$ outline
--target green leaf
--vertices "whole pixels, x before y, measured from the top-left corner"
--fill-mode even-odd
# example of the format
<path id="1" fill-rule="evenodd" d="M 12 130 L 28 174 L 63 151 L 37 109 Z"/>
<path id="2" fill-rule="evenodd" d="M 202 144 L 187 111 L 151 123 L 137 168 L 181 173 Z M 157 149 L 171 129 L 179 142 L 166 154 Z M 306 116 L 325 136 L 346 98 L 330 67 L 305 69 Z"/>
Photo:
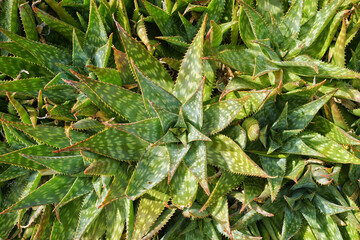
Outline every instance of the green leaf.
<path id="1" fill-rule="evenodd" d="M 98 121 L 93 119 L 87 118 L 83 119 L 82 119 L 76 122 L 71 125 L 71 128 L 77 130 L 84 130 L 96 128 L 94 129 L 100 129 L 104 128 L 104 125 Z"/>
<path id="2" fill-rule="evenodd" d="M 246 75 L 242 75 L 233 78 L 229 81 L 226 87 L 221 96 L 222 97 L 229 93 L 234 91 L 241 90 L 252 89 L 250 90 L 257 89 L 262 89 L 263 87 L 261 84 L 250 76 Z"/>
<path id="3" fill-rule="evenodd" d="M 120 130 L 130 133 L 143 140 L 152 143 L 154 143 L 160 139 L 164 134 L 162 129 L 161 124 L 158 118 L 152 118 L 141 121 L 130 123 L 113 124 L 109 124 L 109 126 L 117 129 Z"/>
<path id="4" fill-rule="evenodd" d="M 206 22 L 207 18 L 205 17 L 200 29 L 186 53 L 183 59 L 176 82 L 176 84 L 173 93 L 180 101 L 180 102 L 184 103 L 195 93 L 202 81 L 202 74 L 203 70 L 202 65 L 202 58 L 204 37 Z"/>
<path id="5" fill-rule="evenodd" d="M 106 196 L 101 205 L 101 207 L 104 206 L 117 199 L 125 197 L 125 192 L 129 179 L 127 167 L 123 164 L 122 164 L 117 168 L 117 172 L 112 182 L 109 190 Z"/>
<path id="6" fill-rule="evenodd" d="M 65 129 L 61 127 L 57 127 L 42 125 L 37 125 L 35 129 L 33 126 L 28 124 L 24 124 L 13 122 L 8 122 L 1 119 L 0 120 L 8 125 L 20 130 L 26 134 L 30 136 L 38 142 L 57 148 L 62 148 L 66 147 L 70 145 L 70 136 L 65 133 Z M 71 140 L 75 143 L 83 140 L 84 135 L 85 134 L 71 130 L 70 131 Z"/>
<path id="7" fill-rule="evenodd" d="M 166 143 L 167 150 L 169 154 L 170 158 L 169 167 L 168 182 L 169 184 L 174 175 L 179 165 L 189 150 L 191 145 L 190 144 L 185 146 L 181 144 L 181 145 L 178 143 L 168 143 L 167 145 Z"/>
<path id="8" fill-rule="evenodd" d="M 51 72 L 45 68 L 29 61 L 18 57 L 9 57 L 1 56 L 0 59 L 0 72 L 5 74 L 9 76 L 14 79 L 20 76 L 20 78 L 26 78 L 23 76 L 30 77 L 35 77 L 50 76 Z"/>
<path id="9" fill-rule="evenodd" d="M 206 135 L 211 135 L 219 132 L 226 128 L 237 115 L 246 102 L 250 97 L 245 97 L 240 99 L 233 99 L 221 101 L 213 104 L 207 105 L 204 108 L 204 122 L 203 126 L 202 131 Z"/>
<path id="10" fill-rule="evenodd" d="M 296 136 L 292 137 L 291 137 L 285 141 L 279 150 L 279 152 L 284 153 L 300 155 L 308 156 L 321 157 L 325 157 L 325 155 L 321 154 L 322 153 L 316 151 L 305 144 L 301 139 Z"/>
<path id="11" fill-rule="evenodd" d="M 348 99 L 356 102 L 360 102 L 360 92 L 355 88 L 343 81 L 339 81 L 337 82 L 333 82 L 330 84 L 324 85 L 318 90 L 322 93 L 326 94 L 335 90 L 336 89 L 337 89 L 336 94 L 335 92 L 334 96 L 337 97 Z"/>
<path id="12" fill-rule="evenodd" d="M 0 28 L 0 32 L 1 32 L 15 42 L 29 51 L 32 55 L 38 59 L 38 61 L 48 68 L 53 72 L 58 72 L 62 70 L 57 64 L 61 64 L 66 65 L 71 62 L 71 55 L 67 52 L 56 47 L 38 42 L 32 41 L 17 35 L 4 29 Z"/>
<path id="13" fill-rule="evenodd" d="M 244 91 L 238 92 L 239 96 L 239 97 L 243 98 L 249 96 L 248 99 L 243 106 L 240 111 L 237 115 L 235 119 L 240 120 L 245 118 L 259 111 L 264 105 L 269 98 L 273 96 L 273 93 L 277 90 L 268 91 L 270 90 L 264 90 L 260 91 L 252 91 L 254 92 Z M 261 125 L 263 124 L 262 123 L 258 117 L 256 117 L 260 124 Z"/>
<path id="14" fill-rule="evenodd" d="M 23 148 L 15 151 L 4 153 L 6 154 L 0 155 L 0 162 L 2 163 L 9 164 L 17 166 L 22 167 L 39 170 L 45 168 L 44 166 L 28 159 L 27 159 L 19 154 L 25 154 L 46 154 L 44 155 L 51 154 L 54 150 L 54 149 L 48 146 L 44 145 L 36 145 L 31 147 Z"/>
<path id="15" fill-rule="evenodd" d="M 75 178 L 64 176 L 56 176 L 35 190 L 30 193 L 15 204 L 9 208 L 2 212 L 6 212 L 36 206 L 44 205 L 57 202 L 61 200 L 65 196 L 69 189 L 69 188 L 74 182 Z"/>
<path id="16" fill-rule="evenodd" d="M 14 166 L 10 166 L 4 171 L 0 174 L 0 182 L 2 182 L 17 178 L 24 175 L 28 172 L 28 170 L 20 167 Z"/>
<path id="17" fill-rule="evenodd" d="M 130 121 L 139 121 L 148 118 L 141 96 L 124 88 L 118 86 L 103 82 L 101 82 L 91 79 L 79 74 L 75 74 L 84 84 L 72 81 L 65 81 L 69 84 L 79 89 L 86 95 L 98 106 L 98 103 L 103 104 L 110 109 L 119 115 L 122 116 Z"/>
<path id="18" fill-rule="evenodd" d="M 212 217 L 221 225 L 225 232 L 227 232 L 231 237 L 231 231 L 230 227 L 229 214 L 228 203 L 226 197 L 223 196 L 216 201 L 218 202 L 210 207 L 209 211 Z"/>
<path id="19" fill-rule="evenodd" d="M 10 0 L 3 3 L 2 4 L 2 11 L 0 15 L 0 25 L 6 29 L 12 32 L 16 33 L 19 29 L 18 12 L 19 4 L 19 0 Z M 7 39 L 2 37 L 0 41 L 7 41 Z"/>
<path id="20" fill-rule="evenodd" d="M 189 123 L 187 125 L 188 132 L 187 139 L 188 142 L 199 141 L 211 141 L 211 139 L 202 133 Z"/>
<path id="21" fill-rule="evenodd" d="M 162 128 L 164 132 L 169 133 L 168 131 L 171 126 L 172 128 L 177 121 L 179 116 L 178 115 L 168 111 L 149 101 L 149 103 L 153 109 L 156 113 L 161 123 Z"/>
<path id="22" fill-rule="evenodd" d="M 352 136 L 341 128 L 337 126 L 333 123 L 328 120 L 327 119 L 320 116 L 316 116 L 313 121 L 314 123 L 309 126 L 310 129 L 318 132 L 326 137 L 331 139 L 335 141 L 340 144 L 351 145 L 360 145 L 360 140 Z"/>
<path id="23" fill-rule="evenodd" d="M 210 192 L 207 180 L 207 174 L 206 153 L 206 148 L 204 143 L 202 142 L 195 142 L 193 143 L 192 143 L 190 148 L 188 152 L 185 156 L 184 158 L 184 162 L 186 166 L 189 170 L 196 178 L 200 185 L 204 190 L 206 194 L 210 195 Z"/>
<path id="24" fill-rule="evenodd" d="M 300 24 L 302 17 L 303 0 L 295 0 L 297 1 L 293 1 L 291 6 L 279 25 L 279 28 L 284 36 L 285 37 L 287 38 L 296 36 L 300 30 Z"/>
<path id="25" fill-rule="evenodd" d="M 281 0 L 261 0 L 263 1 L 256 2 L 256 7 L 258 11 L 265 19 L 268 23 L 272 21 L 272 17 L 274 19 L 279 23 L 283 13 L 283 4 Z"/>
<path id="26" fill-rule="evenodd" d="M 252 31 L 257 40 L 266 39 L 271 39 L 272 37 L 271 33 L 268 28 L 267 24 L 260 14 L 248 4 L 242 1 L 240 3 L 249 20 Z"/>
<path id="27" fill-rule="evenodd" d="M 172 200 L 172 203 L 176 206 L 182 209 L 185 207 L 191 207 L 192 204 L 195 200 L 197 190 L 198 186 L 197 181 L 195 177 L 187 168 L 184 163 L 180 163 L 177 170 L 174 175 L 170 183 L 170 188 Z"/>
<path id="28" fill-rule="evenodd" d="M 122 199 L 117 201 L 116 201 L 109 205 L 105 208 L 106 218 L 107 231 L 106 235 L 107 239 L 113 240 L 120 239 L 122 235 L 123 231 L 125 227 L 126 217 L 126 211 L 124 208 L 126 207 L 125 200 L 126 199 Z"/>
<path id="29" fill-rule="evenodd" d="M 280 103 L 284 104 L 288 101 L 288 108 L 291 109 L 295 108 L 300 105 L 303 105 L 311 101 L 311 100 L 315 95 L 320 88 L 324 86 L 325 80 L 317 84 L 308 86 L 304 88 L 298 89 L 279 95 L 278 98 Z"/>
<path id="30" fill-rule="evenodd" d="M 312 177 L 311 171 L 312 165 L 309 165 L 306 172 L 305 172 L 301 178 L 297 183 L 290 188 L 294 191 L 302 188 L 312 189 L 316 189 L 317 186 Z M 285 197 L 285 199 L 289 204 L 291 207 L 295 207 L 294 206 L 295 201 L 299 199 L 303 194 L 302 192 L 298 192 L 300 193 L 291 197 Z"/>
<path id="31" fill-rule="evenodd" d="M 223 133 L 225 135 L 229 137 L 235 141 L 242 149 L 245 149 L 247 141 L 247 137 L 246 132 L 239 124 L 237 124 L 227 128 Z"/>
<path id="32" fill-rule="evenodd" d="M 131 64 L 135 74 L 136 78 L 138 81 L 141 89 L 144 102 L 145 106 L 148 106 L 148 101 L 148 100 L 162 108 L 166 110 L 174 113 L 178 113 L 181 104 L 177 98 L 176 98 L 170 93 L 154 82 L 145 75 L 135 64 L 131 58 Z M 152 109 L 148 107 L 149 113 Z"/>
<path id="33" fill-rule="evenodd" d="M 292 110 L 288 113 L 288 124 L 289 128 L 287 129 L 304 129 L 310 122 L 323 105 L 333 96 L 334 92 L 333 92 L 322 97 L 307 104 L 298 107 Z"/>
<path id="34" fill-rule="evenodd" d="M 66 194 L 56 206 L 55 210 L 56 209 L 62 208 L 65 205 L 77 198 L 93 190 L 93 185 L 91 184 L 91 180 L 88 178 L 77 177 L 71 186 Z"/>
<path id="35" fill-rule="evenodd" d="M 345 130 L 349 130 L 349 127 L 347 122 L 343 114 L 341 106 L 340 106 L 332 99 L 330 102 L 330 107 L 331 111 L 332 119 L 334 123 L 335 124 Z"/>
<path id="36" fill-rule="evenodd" d="M 192 217 L 196 219 L 201 218 L 205 218 L 209 216 L 210 215 L 208 211 L 207 210 L 203 211 L 200 212 L 201 205 L 200 205 L 196 202 L 194 202 L 190 208 L 185 208 L 182 213 L 183 215 L 184 216 L 190 218 Z"/>
<path id="37" fill-rule="evenodd" d="M 213 60 L 219 61 L 224 64 L 247 75 L 252 75 L 253 79 L 270 72 L 277 71 L 281 69 L 266 57 L 266 56 L 259 52 L 251 49 L 241 49 L 239 50 L 227 49 L 207 58 Z"/>
<path id="38" fill-rule="evenodd" d="M 211 138 L 212 142 L 206 142 L 207 156 L 207 160 L 209 164 L 222 168 L 233 173 L 255 176 L 264 177 L 268 177 L 268 175 L 247 156 L 243 151 L 234 141 L 227 137 L 223 135 L 219 134 Z"/>
<path id="39" fill-rule="evenodd" d="M 332 140 L 321 135 L 316 133 L 306 132 L 299 136 L 304 142 L 305 144 L 326 156 L 327 157 L 323 160 L 334 162 L 343 163 L 348 163 L 359 164 L 360 160 L 351 153 L 347 151 L 340 145 Z"/>
<path id="40" fill-rule="evenodd" d="M 149 239 L 161 230 L 167 223 L 174 214 L 176 210 L 174 209 L 165 209 L 161 215 L 158 218 L 149 230 L 149 232 L 142 238 L 145 240 Z"/>
<path id="41" fill-rule="evenodd" d="M 113 159 L 98 155 L 96 153 L 97 159 L 96 161 L 91 163 L 84 171 L 84 174 L 89 175 L 99 175 L 112 176 L 116 175 L 118 169 L 120 164 L 120 162 Z"/>
<path id="42" fill-rule="evenodd" d="M 147 1 L 143 1 L 144 5 L 149 14 L 154 20 L 157 26 L 161 32 L 163 36 L 171 36 L 178 35 L 180 34 L 178 24 L 172 16 L 168 13 L 164 11 L 160 8 L 156 6 L 155 6 Z"/>
<path id="43" fill-rule="evenodd" d="M 83 198 L 77 198 L 66 205 L 59 209 L 59 217 L 60 221 L 54 221 L 54 224 L 52 230 L 51 236 L 50 240 L 61 240 L 65 238 L 68 239 L 73 239 L 76 231 L 77 225 L 77 223 L 82 205 Z"/>
<path id="44" fill-rule="evenodd" d="M 317 224 L 313 228 L 318 230 L 317 233 L 316 237 L 321 238 L 327 239 L 336 240 L 336 239 L 341 240 L 343 239 L 338 227 L 330 215 L 316 214 L 316 222 Z"/>
<path id="45" fill-rule="evenodd" d="M 28 113 L 25 109 L 14 97 L 14 96 L 7 93 L 7 97 L 8 97 L 10 102 L 15 109 L 19 116 L 21 120 L 24 124 L 32 124 L 30 117 Z"/>
<path id="46" fill-rule="evenodd" d="M 242 211 L 253 201 L 264 191 L 265 183 L 264 179 L 256 179 L 256 180 L 251 177 L 249 179 L 249 177 L 245 179 L 244 184 L 244 190 L 245 194 L 244 199 L 241 210 L 239 211 Z"/>
<path id="47" fill-rule="evenodd" d="M 70 41 L 72 40 L 73 36 L 73 32 L 74 30 L 79 38 L 80 42 L 83 42 L 85 34 L 80 30 L 73 26 L 56 18 L 42 10 L 38 8 L 34 7 L 33 10 L 41 20 L 53 30 L 59 33 Z M 38 40 L 36 39 L 31 39 L 34 40 Z"/>
<path id="48" fill-rule="evenodd" d="M 98 9 L 94 0 L 90 0 L 90 9 L 89 22 L 87 30 L 85 36 L 84 45 L 84 49 L 86 53 L 90 56 L 94 54 L 96 50 L 106 44 L 108 40 L 106 31 L 104 26 L 100 15 Z"/>
<path id="49" fill-rule="evenodd" d="M 38 33 L 36 27 L 35 17 L 34 17 L 32 9 L 29 4 L 30 3 L 24 3 L 19 6 L 19 11 L 25 34 L 26 34 L 26 37 L 31 40 L 37 41 L 39 37 L 38 38 Z"/>
<path id="50" fill-rule="evenodd" d="M 91 65 L 87 66 L 93 73 L 95 73 L 99 80 L 99 81 L 104 82 L 110 83 L 111 84 L 116 85 L 121 87 L 123 85 L 123 81 L 120 76 L 119 72 L 115 69 L 111 68 L 102 68 Z"/>
<path id="51" fill-rule="evenodd" d="M 56 152 L 85 150 L 116 159 L 123 161 L 135 161 L 139 159 L 149 143 L 133 135 L 123 131 L 112 128 L 108 128 L 96 134 L 85 140 L 58 151 Z"/>
<path id="52" fill-rule="evenodd" d="M 84 170 L 84 164 L 83 159 L 81 155 L 61 156 L 46 156 L 30 155 L 22 153 L 18 154 L 26 158 L 42 165 L 59 173 L 66 174 L 74 174 L 79 173 Z"/>
<path id="53" fill-rule="evenodd" d="M 335 14 L 338 8 L 344 0 L 335 0 L 328 4 L 323 8 L 319 11 L 317 13 L 312 19 L 306 22 L 306 23 L 301 27 L 307 31 L 300 31 L 300 40 L 302 37 L 302 41 L 295 48 L 291 49 L 287 55 L 287 58 L 293 57 L 299 53 L 303 47 L 310 46 L 321 33 L 331 20 Z"/>
<path id="54" fill-rule="evenodd" d="M 281 234 L 281 239 L 283 239 L 287 240 L 291 238 L 300 230 L 302 222 L 302 217 L 300 212 L 291 210 L 289 207 L 286 207 L 284 221 Z"/>
<path id="55" fill-rule="evenodd" d="M 358 209 L 358 208 L 354 202 L 349 198 L 347 196 L 346 200 L 347 199 L 346 201 L 340 192 L 339 191 L 339 190 L 334 187 L 335 186 L 330 185 L 329 188 L 331 192 L 333 197 L 343 206 L 350 206 L 355 208 L 353 209 Z M 351 225 L 352 226 L 356 229 L 359 229 L 360 224 L 358 218 L 357 216 L 356 218 L 357 213 L 352 211 L 349 211 L 344 214 L 347 215 L 347 219 L 350 221 Z"/>
<path id="56" fill-rule="evenodd" d="M 276 178 L 269 178 L 267 179 L 269 183 L 270 188 L 271 200 L 274 201 L 277 196 L 278 192 L 279 192 L 285 175 L 286 167 L 286 158 L 273 158 L 261 156 L 260 159 L 261 160 L 261 164 L 265 172 L 270 176 L 274 176 Z"/>
<path id="57" fill-rule="evenodd" d="M 209 207 L 211 205 L 218 201 L 219 198 L 225 195 L 237 187 L 244 181 L 245 177 L 245 176 L 230 173 L 226 171 L 222 173 L 221 177 L 217 182 L 215 187 L 211 193 L 210 197 L 208 199 L 201 209 L 200 211 L 202 211 Z"/>
<path id="58" fill-rule="evenodd" d="M 55 0 L 45 0 L 45 1 L 54 11 L 61 20 L 78 28 L 81 28 L 80 24 L 67 12 L 63 6 Z"/>
<path id="59" fill-rule="evenodd" d="M 309 47 L 305 47 L 302 52 L 302 53 L 310 56 L 315 58 L 316 59 L 321 59 L 328 50 L 330 45 L 333 41 L 334 37 L 338 30 L 338 26 L 339 26 L 344 16 L 347 12 L 347 10 L 343 10 L 343 11 L 338 12 L 327 26 L 321 33 L 318 37 Z M 315 14 L 316 12 L 316 5 L 315 7 Z M 308 1 L 310 0 L 306 0 L 304 1 Z M 304 10 L 302 11 L 305 11 L 305 7 Z"/>
<path id="60" fill-rule="evenodd" d="M 219 238 L 218 233 L 215 229 L 212 223 L 210 222 L 205 221 L 203 226 L 204 232 L 209 238 L 210 239 L 216 240 L 220 240 L 222 238 Z"/>
<path id="61" fill-rule="evenodd" d="M 223 36 L 222 37 L 222 32 L 220 26 L 215 23 L 214 21 L 210 21 L 211 25 L 211 29 L 210 38 L 211 47 L 217 47 L 221 44 Z"/>
<path id="62" fill-rule="evenodd" d="M 178 12 L 179 18 L 180 16 L 181 21 L 183 24 L 185 29 L 188 42 L 189 42 L 193 39 L 196 34 L 197 30 L 196 27 L 193 26 L 180 12 Z"/>
<path id="63" fill-rule="evenodd" d="M 68 121 L 76 121 L 76 117 L 74 115 L 71 111 L 71 110 L 73 106 L 74 105 L 69 102 L 67 102 L 65 103 L 60 105 L 56 105 L 49 111 L 48 112 L 48 117 L 51 118 L 59 120 Z"/>
<path id="64" fill-rule="evenodd" d="M 125 50 L 128 57 L 128 61 L 130 62 L 130 57 L 134 62 L 145 75 L 150 79 L 163 88 L 171 93 L 173 86 L 173 82 L 169 74 L 161 64 L 161 63 L 156 60 L 142 45 L 134 40 L 116 21 L 116 25 L 120 34 L 120 36 L 124 45 Z"/>
<path id="65" fill-rule="evenodd" d="M 315 76 L 319 78 L 330 78 L 345 79 L 360 78 L 360 74 L 352 70 L 348 69 L 344 67 L 340 67 L 333 64 L 323 62 L 319 60 L 311 59 L 307 56 L 301 55 L 290 61 L 280 61 L 282 62 L 271 61 L 277 66 L 290 71 L 300 76 L 304 76 L 313 77 Z"/>
<path id="66" fill-rule="evenodd" d="M 88 62 L 89 60 L 89 58 L 86 53 L 85 53 L 81 43 L 80 42 L 76 32 L 75 29 L 74 29 L 72 33 L 72 44 L 73 42 L 72 51 L 72 61 L 74 66 L 84 67 Z"/>
<path id="67" fill-rule="evenodd" d="M 9 185 L 8 190 L 8 194 L 2 196 L 1 206 L 1 210 L 7 208 L 14 203 L 21 197 L 22 193 L 27 191 L 29 185 L 29 181 L 34 181 L 34 176 L 36 180 L 36 174 L 32 174 L 34 175 L 27 175 L 20 177 L 14 181 L 13 180 L 13 184 Z M 0 237 L 7 237 L 7 235 L 11 233 L 10 232 L 16 223 L 19 217 L 19 213 L 18 211 L 16 212 L 12 212 L 1 215 L 0 220 Z"/>
<path id="68" fill-rule="evenodd" d="M 26 147 L 32 146 L 35 144 L 31 140 L 27 138 L 25 134 L 23 134 L 14 128 L 3 123 L 2 125 L 4 133 L 5 138 L 8 144 L 12 149 L 17 150 Z"/>
<path id="69" fill-rule="evenodd" d="M 354 208 L 350 207 L 347 207 L 340 205 L 334 203 L 329 201 L 322 197 L 317 194 L 316 194 L 314 198 L 314 203 L 317 209 L 322 213 L 326 215 L 331 215 L 338 214 L 343 212 L 350 211 Z"/>
<path id="70" fill-rule="evenodd" d="M 103 209 L 104 208 L 97 208 L 97 200 L 98 200 L 97 196 L 94 191 L 93 191 L 86 196 L 84 200 L 82 208 L 79 215 L 79 218 L 74 239 L 80 239 L 81 237 L 92 223 L 93 223 L 96 218 L 100 213 Z"/>
<path id="71" fill-rule="evenodd" d="M 184 118 L 197 128 L 201 129 L 203 122 L 203 104 L 202 106 L 204 88 L 205 84 L 205 77 L 202 82 L 199 86 L 197 90 L 195 92 L 182 106 L 182 110 Z"/>
<path id="72" fill-rule="evenodd" d="M 131 239 L 133 232 L 134 224 L 134 220 L 135 222 L 134 216 L 133 201 L 126 199 L 126 218 L 127 234 L 127 238 L 130 239 Z"/>
<path id="73" fill-rule="evenodd" d="M 98 48 L 95 52 L 93 57 L 93 61 L 96 66 L 101 67 L 106 67 L 108 63 L 108 62 L 111 52 L 112 43 L 113 39 L 113 35 L 111 33 L 106 44 Z"/>
<path id="74" fill-rule="evenodd" d="M 206 15 L 208 18 L 209 22 L 211 21 L 218 22 L 221 18 L 225 9 L 225 5 L 226 1 L 224 0 L 211 0 L 211 1 L 206 8 L 200 19 L 197 23 L 197 27 L 199 27 L 202 21 L 206 19 Z M 209 23 L 207 23 L 206 29 L 210 28 L 209 27 Z"/>
<path id="75" fill-rule="evenodd" d="M 141 239 L 149 230 L 152 225 L 156 220 L 159 216 L 165 207 L 165 203 L 156 199 L 146 198 L 148 197 L 143 197 L 140 201 L 139 206 L 137 210 L 136 218 L 134 227 L 134 231 L 132 235 L 132 239 Z"/>
<path id="76" fill-rule="evenodd" d="M 280 115 L 276 121 L 273 124 L 270 129 L 272 134 L 276 135 L 274 134 L 277 132 L 282 131 L 288 129 L 288 103 L 287 101 Z M 245 124 L 245 121 L 244 122 Z"/>
<path id="77" fill-rule="evenodd" d="M 159 146 L 154 146 L 147 150 L 139 162 L 130 180 L 126 190 L 126 195 L 131 199 L 135 199 L 147 191 L 152 188 L 164 179 L 168 171 L 169 155 L 165 147 Z"/>
<path id="78" fill-rule="evenodd" d="M 15 42 L 11 41 L 12 42 L 0 42 L 0 48 L 5 50 L 11 53 L 15 56 L 20 57 L 29 61 L 33 63 L 40 64 L 41 64 L 37 59 L 37 58 L 30 53 L 27 49 L 21 46 Z"/>

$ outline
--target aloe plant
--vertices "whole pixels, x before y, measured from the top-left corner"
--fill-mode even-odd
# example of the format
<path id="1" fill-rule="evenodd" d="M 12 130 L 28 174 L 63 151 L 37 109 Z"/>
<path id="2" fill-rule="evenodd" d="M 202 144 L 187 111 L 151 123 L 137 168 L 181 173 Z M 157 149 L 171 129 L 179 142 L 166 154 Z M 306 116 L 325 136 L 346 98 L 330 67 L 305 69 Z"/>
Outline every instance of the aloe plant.
<path id="1" fill-rule="evenodd" d="M 0 120 L 1 124 L 0 157 L 0 238 L 31 239 L 274 239 L 358 239 L 360 226 L 359 207 L 359 115 L 358 54 L 359 7 L 356 1 L 335 0 L 331 1 L 237 1 L 213 0 L 206 4 L 192 1 L 66 1 L 25 2 L 16 0 L 1 1 L 0 36 L 0 78 Z"/>

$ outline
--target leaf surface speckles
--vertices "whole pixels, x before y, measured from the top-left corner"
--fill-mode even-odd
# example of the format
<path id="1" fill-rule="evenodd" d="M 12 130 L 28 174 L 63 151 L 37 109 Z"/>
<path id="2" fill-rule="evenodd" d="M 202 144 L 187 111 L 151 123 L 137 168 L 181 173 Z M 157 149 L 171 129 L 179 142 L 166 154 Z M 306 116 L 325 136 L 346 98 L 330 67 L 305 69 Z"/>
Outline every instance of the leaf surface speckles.
<path id="1" fill-rule="evenodd" d="M 67 52 L 59 49 L 53 46 L 48 45 L 26 39 L 4 29 L 0 28 L 0 32 L 1 32 L 12 40 L 25 48 L 43 64 L 53 72 L 61 71 L 61 68 L 55 64 L 63 64 L 65 65 L 70 63 L 71 59 L 71 55 Z"/>
<path id="2" fill-rule="evenodd" d="M 135 64 L 131 59 L 132 66 L 134 70 L 135 74 L 136 77 L 140 85 L 145 104 L 146 105 L 148 104 L 148 100 L 149 100 L 154 103 L 168 111 L 175 113 L 177 113 L 181 104 L 177 98 L 176 98 L 170 93 L 154 82 L 145 75 Z M 153 110 L 150 107 L 149 111 Z"/>
<path id="3" fill-rule="evenodd" d="M 233 173 L 248 175 L 264 177 L 268 177 L 268 175 L 247 156 L 243 151 L 234 141 L 227 137 L 223 135 L 219 134 L 211 138 L 212 141 L 206 143 L 207 155 L 207 162 L 211 165 L 217 166 Z"/>
<path id="4" fill-rule="evenodd" d="M 45 166 L 46 167 L 54 170 L 57 172 L 65 174 L 75 174 L 80 172 L 84 170 L 84 167 L 83 158 L 81 155 L 59 156 L 45 156 L 29 155 L 21 153 L 18 153 L 22 156 L 28 159 Z"/>
<path id="5" fill-rule="evenodd" d="M 101 82 L 91 79 L 79 74 L 76 74 L 79 79 L 83 81 L 86 86 L 85 88 L 80 85 L 76 82 L 72 81 L 66 81 L 70 84 L 78 88 L 91 99 L 94 103 L 98 103 L 99 101 L 107 106 L 107 107 L 121 116 L 122 116 L 130 121 L 139 121 L 148 118 L 148 115 L 144 107 L 143 102 L 140 95 L 118 86 L 103 82 Z"/>
<path id="6" fill-rule="evenodd" d="M 209 207 L 211 205 L 215 203 L 218 199 L 231 191 L 235 188 L 239 186 L 244 180 L 246 176 L 231 173 L 227 171 L 223 172 L 220 178 L 217 182 L 215 187 L 212 191 L 211 194 L 206 202 L 203 206 L 200 211 L 202 211 Z"/>
<path id="7" fill-rule="evenodd" d="M 190 47 L 186 53 L 183 61 L 181 65 L 179 73 L 177 79 L 174 91 L 174 95 L 183 103 L 194 93 L 200 84 L 202 80 L 202 59 L 203 45 L 203 41 L 205 30 L 206 22 L 207 18 L 205 17 L 201 27 L 199 31 L 193 41 Z"/>
<path id="8" fill-rule="evenodd" d="M 321 135 L 317 133 L 311 132 L 305 132 L 299 136 L 304 142 L 304 143 L 310 147 L 326 156 L 325 160 L 333 162 L 358 164 L 360 163 L 360 159 L 358 158 L 353 154 L 344 149 L 342 146 L 332 140 Z"/>
<path id="9" fill-rule="evenodd" d="M 204 143 L 200 141 L 198 142 L 193 142 L 188 152 L 185 156 L 184 158 L 184 162 L 185 164 L 188 168 L 194 175 L 201 186 L 209 196 L 210 192 L 207 180 L 207 172 L 206 151 L 206 147 Z"/>
<path id="10" fill-rule="evenodd" d="M 133 239 L 141 239 L 148 231 L 153 223 L 154 223 L 165 207 L 165 202 L 154 199 L 144 197 L 144 198 L 141 199 L 139 207 L 137 211 L 133 235 L 132 236 Z"/>
<path id="11" fill-rule="evenodd" d="M 50 180 L 45 184 L 35 190 L 5 211 L 14 210 L 47 204 L 54 203 L 60 201 L 65 195 L 68 192 L 69 186 L 70 188 L 76 178 L 65 176 L 56 176 Z"/>
<path id="12" fill-rule="evenodd" d="M 170 188 L 172 199 L 172 203 L 176 206 L 182 209 L 185 207 L 191 207 L 191 206 L 195 199 L 198 186 L 197 181 L 195 177 L 187 168 L 184 163 L 180 163 L 177 170 L 174 175 L 170 183 Z"/>
<path id="13" fill-rule="evenodd" d="M 124 45 L 124 47 L 130 63 L 130 57 L 141 71 L 153 81 L 166 90 L 171 91 L 173 87 L 173 83 L 171 77 L 162 65 L 142 46 L 132 38 L 128 34 L 120 25 L 116 22 L 117 27 Z"/>
<path id="14" fill-rule="evenodd" d="M 64 129 L 60 127 L 55 127 L 42 125 L 38 125 L 34 129 L 32 125 L 23 124 L 14 122 L 8 122 L 0 119 L 0 121 L 3 121 L 10 126 L 12 126 L 30 136 L 40 143 L 43 143 L 50 146 L 58 148 L 62 148 L 66 147 L 70 145 L 70 138 L 66 134 Z M 75 131 L 71 131 L 73 139 L 75 142 L 79 141 L 85 135 Z"/>
<path id="15" fill-rule="evenodd" d="M 126 195 L 131 199 L 135 199 L 159 183 L 163 179 L 166 177 L 168 171 L 169 155 L 165 147 L 161 146 L 155 146 L 147 150 L 144 155 L 139 162 L 130 180 L 126 191 Z"/>
<path id="16" fill-rule="evenodd" d="M 90 11 L 89 22 L 86 34 L 85 33 L 84 49 L 89 56 L 90 56 L 99 48 L 106 44 L 108 39 L 107 36 L 99 11 L 94 0 L 90 0 Z"/>
<path id="17" fill-rule="evenodd" d="M 111 124 L 110 126 L 115 128 L 132 134 L 142 139 L 151 143 L 155 143 L 158 140 L 163 136 L 163 131 L 161 125 L 161 124 L 158 118 L 152 118 L 141 121 L 132 123 L 115 124 Z"/>
<path id="18" fill-rule="evenodd" d="M 214 134 L 222 130 L 229 125 L 239 112 L 248 99 L 248 96 L 240 99 L 234 99 L 222 101 L 209 105 L 204 106 L 204 122 L 202 130 L 205 134 Z"/>
<path id="19" fill-rule="evenodd" d="M 135 161 L 140 159 L 142 153 L 146 148 L 149 144 L 149 143 L 131 134 L 113 128 L 109 128 L 83 141 L 60 150 L 57 152 L 68 151 L 72 151 L 85 150 L 89 151 L 120 160 L 125 161 Z"/>

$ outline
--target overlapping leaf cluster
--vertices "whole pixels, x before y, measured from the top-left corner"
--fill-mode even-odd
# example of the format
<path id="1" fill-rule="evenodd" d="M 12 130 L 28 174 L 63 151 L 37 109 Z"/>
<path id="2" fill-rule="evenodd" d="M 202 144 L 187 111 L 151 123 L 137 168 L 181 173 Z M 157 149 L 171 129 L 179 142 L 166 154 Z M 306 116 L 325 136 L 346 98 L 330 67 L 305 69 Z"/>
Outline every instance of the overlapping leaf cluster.
<path id="1" fill-rule="evenodd" d="M 0 79 L 0 239 L 227 239 L 360 239 L 360 233 L 360 147 L 360 110 L 360 48 L 358 31 L 360 27 L 360 6 L 358 1 L 344 0 L 321 1 L 305 0 L 284 1 L 280 0 L 212 0 L 207 3 L 190 0 L 140 1 L 50 0 L 27 2 L 20 0 L 0 1 Z"/>

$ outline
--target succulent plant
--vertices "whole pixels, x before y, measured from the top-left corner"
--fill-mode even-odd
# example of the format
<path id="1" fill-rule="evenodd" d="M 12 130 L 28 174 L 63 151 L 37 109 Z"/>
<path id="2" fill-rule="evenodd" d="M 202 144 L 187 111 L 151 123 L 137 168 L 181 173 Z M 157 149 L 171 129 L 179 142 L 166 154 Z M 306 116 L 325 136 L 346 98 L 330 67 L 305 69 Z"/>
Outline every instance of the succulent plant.
<path id="1" fill-rule="evenodd" d="M 358 1 L 340 0 L 327 1 L 289 0 L 256 1 L 212 0 L 208 3 L 191 1 L 130 1 L 126 0 L 106 1 L 64 1 L 47 0 L 27 3 L 21 0 L 9 0 L 0 2 L 0 45 L 0 120 L 1 126 L 0 147 L 0 239 L 291 239 L 360 239 L 359 192 L 360 188 L 359 119 L 360 94 L 358 80 L 360 76 L 358 35 L 360 15 Z"/>

